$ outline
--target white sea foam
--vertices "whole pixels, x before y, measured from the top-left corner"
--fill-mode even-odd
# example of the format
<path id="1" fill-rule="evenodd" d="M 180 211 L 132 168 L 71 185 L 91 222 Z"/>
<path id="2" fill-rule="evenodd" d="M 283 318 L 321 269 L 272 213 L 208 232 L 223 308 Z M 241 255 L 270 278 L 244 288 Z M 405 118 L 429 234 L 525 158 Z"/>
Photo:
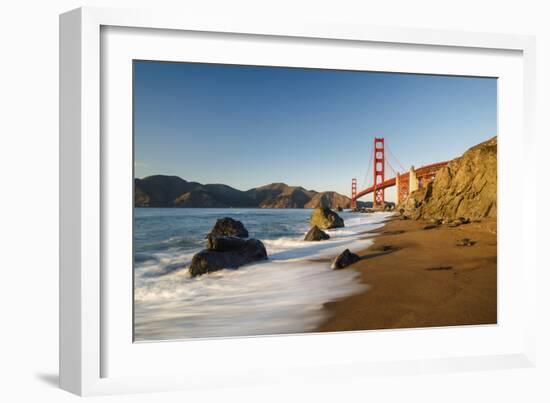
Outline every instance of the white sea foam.
<path id="1" fill-rule="evenodd" d="M 169 270 L 191 260 L 192 253 L 176 253 L 170 250 L 157 254 L 139 269 L 148 275 L 136 276 L 135 299 L 135 336 L 137 341 L 179 339 L 193 337 L 220 337 L 290 333 L 314 330 L 324 318 L 323 304 L 364 290 L 366 286 L 359 283 L 357 272 L 351 270 L 331 271 L 329 260 L 346 248 L 356 252 L 368 246 L 372 242 L 364 232 L 381 226 L 388 213 L 358 214 L 346 218 L 346 227 L 327 231 L 331 235 L 331 240 L 320 242 L 304 242 L 302 237 L 289 237 L 264 241 L 269 257 L 268 261 L 245 266 L 237 270 L 224 270 L 195 278 L 190 278 L 186 270 Z"/>

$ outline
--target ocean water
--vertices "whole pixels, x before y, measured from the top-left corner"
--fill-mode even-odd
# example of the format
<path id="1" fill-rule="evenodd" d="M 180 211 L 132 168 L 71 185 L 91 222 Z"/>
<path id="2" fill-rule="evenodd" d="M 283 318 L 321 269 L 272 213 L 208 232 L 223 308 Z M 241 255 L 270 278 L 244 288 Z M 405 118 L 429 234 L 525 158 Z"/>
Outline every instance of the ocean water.
<path id="1" fill-rule="evenodd" d="M 365 290 L 366 286 L 359 283 L 357 273 L 352 270 L 331 271 L 330 260 L 346 248 L 356 253 L 372 243 L 371 236 L 363 232 L 382 226 L 389 213 L 357 214 L 346 212 L 339 213 L 345 221 L 345 227 L 327 231 L 332 238 L 326 242 L 304 242 L 303 238 L 308 229 L 309 209 L 213 209 L 139 208 L 135 210 L 134 227 L 134 337 L 136 341 L 144 341 L 296 333 L 312 331 L 325 319 L 326 312 L 322 308 L 323 304 Z M 236 270 L 223 270 L 194 278 L 190 278 L 186 269 L 194 254 L 205 247 L 205 235 L 211 230 L 217 218 L 230 217 L 242 221 L 252 237 L 260 239 L 266 247 L 269 260 L 244 266 Z"/>

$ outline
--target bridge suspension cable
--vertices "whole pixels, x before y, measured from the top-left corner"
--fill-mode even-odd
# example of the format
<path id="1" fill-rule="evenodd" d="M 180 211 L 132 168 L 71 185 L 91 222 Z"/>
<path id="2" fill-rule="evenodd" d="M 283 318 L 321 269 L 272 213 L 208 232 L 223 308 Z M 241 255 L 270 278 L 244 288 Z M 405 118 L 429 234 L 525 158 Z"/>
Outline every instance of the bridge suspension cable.
<path id="1" fill-rule="evenodd" d="M 401 170 L 401 172 L 405 172 L 406 170 L 400 162 L 391 151 L 391 149 L 390 148 L 386 146 L 387 149 L 391 157 L 396 161 L 398 165 Z"/>
<path id="2" fill-rule="evenodd" d="M 398 173 L 393 167 L 387 158 L 386 161 L 385 161 L 391 170 L 393 171 L 394 175 L 397 175 Z"/>
<path id="3" fill-rule="evenodd" d="M 366 174 L 363 181 L 361 188 L 365 188 L 369 179 L 370 171 L 372 166 L 372 162 L 374 151 L 375 150 L 371 150 L 371 152 L 368 165 L 367 168 Z"/>

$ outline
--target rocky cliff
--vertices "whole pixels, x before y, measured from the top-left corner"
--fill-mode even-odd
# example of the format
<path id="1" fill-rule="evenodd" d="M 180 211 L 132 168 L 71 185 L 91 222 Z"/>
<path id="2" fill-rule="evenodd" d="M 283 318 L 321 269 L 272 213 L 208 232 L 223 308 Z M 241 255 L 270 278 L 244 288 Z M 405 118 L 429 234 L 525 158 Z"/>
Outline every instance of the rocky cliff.
<path id="1" fill-rule="evenodd" d="M 135 179 L 134 203 L 136 207 L 250 207 L 273 208 L 309 208 L 324 207 L 335 208 L 339 207 L 350 208 L 351 200 L 347 197 L 335 192 L 318 192 L 298 186 L 289 186 L 283 183 L 275 183 L 243 191 L 221 184 L 202 184 L 195 182 L 189 182 L 175 176 L 156 175 L 140 179 Z"/>
<path id="2" fill-rule="evenodd" d="M 473 147 L 468 150 L 460 157 L 452 161 L 437 173 L 435 179 L 424 188 L 411 193 L 407 198 L 398 208 L 404 210 L 404 214 L 416 219 L 443 219 L 452 220 L 461 217 L 473 219 L 488 217 L 496 217 L 497 211 L 497 138 L 493 137 L 489 140 Z"/>

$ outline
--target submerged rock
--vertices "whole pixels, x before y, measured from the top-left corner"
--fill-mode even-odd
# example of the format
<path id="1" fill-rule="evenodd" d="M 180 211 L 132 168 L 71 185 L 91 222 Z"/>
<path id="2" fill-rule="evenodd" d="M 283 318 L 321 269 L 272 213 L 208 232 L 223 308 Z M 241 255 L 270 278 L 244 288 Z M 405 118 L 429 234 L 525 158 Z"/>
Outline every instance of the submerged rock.
<path id="1" fill-rule="evenodd" d="M 194 255 L 188 271 L 192 277 L 224 269 L 235 269 L 246 264 L 267 259 L 267 253 L 265 247 L 262 242 L 256 239 L 249 239 L 245 240 L 237 237 L 211 237 L 208 238 L 208 248 L 201 251 Z"/>
<path id="2" fill-rule="evenodd" d="M 314 209 L 314 210 L 310 218 L 310 223 L 313 227 L 315 225 L 322 229 L 328 229 L 335 228 L 344 227 L 344 221 L 339 215 L 328 208 L 321 207 Z"/>
<path id="3" fill-rule="evenodd" d="M 326 240 L 330 238 L 330 236 L 319 228 L 317 225 L 314 225 L 308 232 L 305 236 L 304 240 L 307 241 L 317 241 Z"/>
<path id="4" fill-rule="evenodd" d="M 346 249 L 338 256 L 336 258 L 333 262 L 331 266 L 331 269 L 335 270 L 342 269 L 354 263 L 355 263 L 362 259 L 357 255 L 353 253 L 348 249 Z"/>
<path id="5" fill-rule="evenodd" d="M 224 236 L 231 236 L 243 238 L 248 238 L 249 234 L 247 230 L 241 222 L 228 217 L 217 219 L 216 223 L 211 231 L 207 236 L 207 238 L 213 237 Z"/>

